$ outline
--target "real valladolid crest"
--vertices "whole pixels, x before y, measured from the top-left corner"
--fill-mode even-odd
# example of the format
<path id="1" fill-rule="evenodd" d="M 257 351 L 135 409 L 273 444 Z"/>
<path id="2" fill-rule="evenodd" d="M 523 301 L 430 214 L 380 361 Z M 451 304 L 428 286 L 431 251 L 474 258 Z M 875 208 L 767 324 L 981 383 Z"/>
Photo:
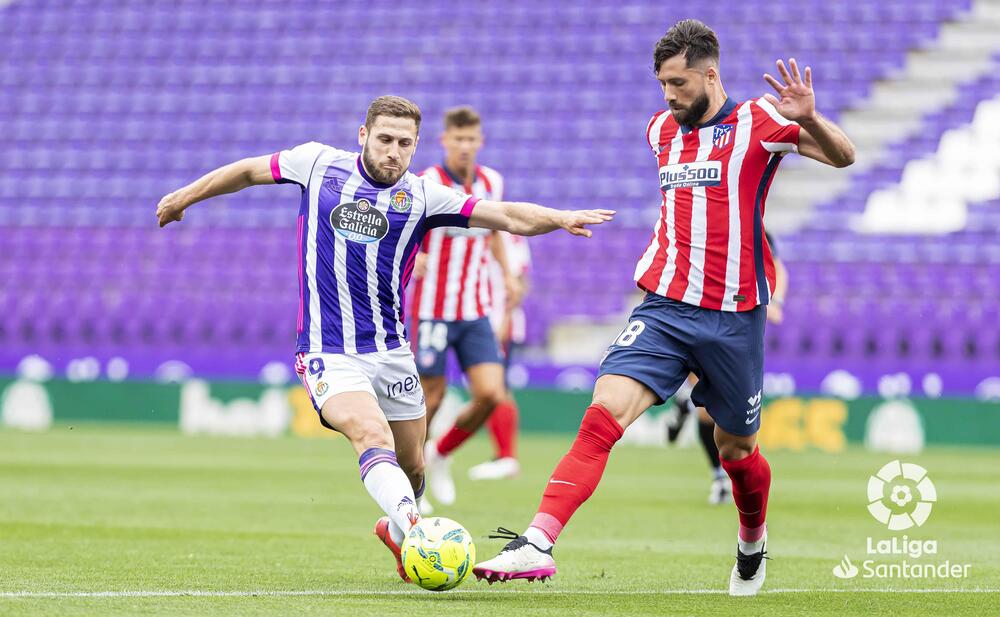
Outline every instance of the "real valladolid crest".
<path id="1" fill-rule="evenodd" d="M 953 563 L 949 560 L 939 561 L 917 561 L 938 555 L 939 545 L 936 539 L 911 538 L 908 533 L 880 539 L 868 536 L 865 545 L 866 558 L 861 563 L 860 569 L 852 563 L 848 555 L 832 570 L 836 578 L 851 579 L 860 576 L 867 579 L 940 579 L 969 578 L 972 564 Z M 936 490 L 925 469 L 918 465 L 893 460 L 885 465 L 868 480 L 868 509 L 873 518 L 892 532 L 921 527 L 927 520 L 937 496 Z"/>

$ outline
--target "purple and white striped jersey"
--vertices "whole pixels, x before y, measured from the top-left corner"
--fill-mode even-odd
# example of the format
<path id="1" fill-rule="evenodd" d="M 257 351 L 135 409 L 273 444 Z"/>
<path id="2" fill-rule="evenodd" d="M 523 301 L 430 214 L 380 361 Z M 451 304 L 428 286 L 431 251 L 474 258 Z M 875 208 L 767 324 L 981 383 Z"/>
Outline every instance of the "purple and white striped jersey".
<path id="1" fill-rule="evenodd" d="M 300 303 L 297 324 L 297 352 L 367 353 L 397 348 L 406 341 L 403 293 L 412 272 L 415 256 L 426 231 L 439 226 L 467 227 L 477 199 L 408 172 L 393 186 L 374 181 L 363 169 L 360 154 L 340 150 L 314 141 L 273 154 L 270 162 L 273 179 L 279 183 L 296 183 L 303 189 L 297 224 Z"/>

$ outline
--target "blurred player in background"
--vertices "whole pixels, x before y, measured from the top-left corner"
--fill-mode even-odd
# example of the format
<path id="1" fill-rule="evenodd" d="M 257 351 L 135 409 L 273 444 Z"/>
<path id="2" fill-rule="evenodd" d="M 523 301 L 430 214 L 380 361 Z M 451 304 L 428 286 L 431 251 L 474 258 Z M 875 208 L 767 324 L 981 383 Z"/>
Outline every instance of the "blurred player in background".
<path id="1" fill-rule="evenodd" d="M 471 229 L 441 228 L 428 233 L 419 252 L 413 294 L 414 337 L 417 366 L 427 403 L 428 425 L 440 406 L 447 389 L 446 373 L 448 352 L 453 350 L 467 379 L 471 400 L 459 414 L 454 424 L 438 441 L 428 440 L 425 455 L 429 486 L 434 499 L 445 505 L 453 504 L 456 498 L 450 455 L 478 430 L 505 398 L 504 372 L 500 349 L 490 319 L 493 303 L 489 264 L 494 261 L 502 273 L 505 287 L 518 296 L 517 283 L 508 266 L 504 243 L 495 231 Z M 472 107 L 463 106 L 447 110 L 441 142 L 444 149 L 444 162 L 424 170 L 421 176 L 445 186 L 458 188 L 477 197 L 499 201 L 503 194 L 503 178 L 498 172 L 477 162 L 478 153 L 483 144 L 481 118 Z M 431 505 L 425 497 L 420 504 L 423 514 L 432 512 Z"/>
<path id="2" fill-rule="evenodd" d="M 698 381 L 697 375 L 691 373 L 672 398 L 676 410 L 668 425 L 667 438 L 669 443 L 675 442 L 688 416 L 693 410 L 697 410 L 698 435 L 700 443 L 709 460 L 712 476 L 708 501 L 714 506 L 731 501 L 731 481 L 722 468 L 719 451 L 714 438 L 715 422 L 704 407 L 696 407 L 691 398 L 691 394 Z M 788 282 L 787 271 L 783 261 L 778 257 L 775 243 L 770 233 L 765 230 L 765 236 L 771 249 L 775 267 L 775 289 L 767 308 L 767 321 L 779 325 L 783 319 L 782 311 L 787 291 Z"/>
<path id="3" fill-rule="evenodd" d="M 794 59 L 776 63 L 783 83 L 768 75 L 763 76 L 778 94 L 739 103 L 726 95 L 720 76 L 718 39 L 713 31 L 697 20 L 684 20 L 673 26 L 654 49 L 654 70 L 670 110 L 657 113 L 646 126 L 647 141 L 657 159 L 663 204 L 652 238 L 636 269 L 635 282 L 648 293 L 603 359 L 591 405 L 585 413 L 576 440 L 547 483 L 538 512 L 522 536 L 499 528 L 500 536 L 511 539 L 498 556 L 475 566 L 474 574 L 491 581 L 552 576 L 557 571 L 551 549 L 569 519 L 598 486 L 612 448 L 629 425 L 649 407 L 669 399 L 692 371 L 701 379 L 691 395 L 696 404 L 706 407 L 716 422 L 715 436 L 723 468 L 731 478 L 739 519 L 737 560 L 730 573 L 730 595 L 754 595 L 765 579 L 766 509 L 771 477 L 770 467 L 757 448 L 763 368 L 765 310 L 775 287 L 774 261 L 763 233 L 764 202 L 777 165 L 785 154 L 793 151 L 838 168 L 852 164 L 855 148 L 842 130 L 816 112 L 810 67 L 801 75 Z"/>
<path id="4" fill-rule="evenodd" d="M 504 364 L 505 388 L 504 400 L 494 408 L 487 422 L 495 453 L 495 458 L 470 468 L 469 477 L 473 480 L 489 480 L 515 477 L 521 469 L 516 455 L 516 443 L 519 419 L 519 409 L 509 385 L 509 369 L 512 358 L 518 347 L 524 343 L 526 335 L 526 319 L 522 304 L 528 288 L 528 273 L 531 257 L 527 240 L 523 237 L 499 231 L 494 241 L 502 241 L 506 246 L 506 255 L 509 273 L 516 279 L 518 286 L 509 289 L 505 274 L 495 261 L 490 264 L 490 278 L 494 296 L 494 304 L 491 314 L 491 321 L 500 344 Z"/>
<path id="5" fill-rule="evenodd" d="M 296 367 L 323 425 L 346 435 L 359 458 L 360 474 L 367 491 L 387 516 L 378 520 L 374 532 L 393 553 L 400 578 L 408 580 L 401 563 L 400 548 L 405 532 L 420 518 L 415 499 L 423 491 L 423 448 L 426 430 L 424 399 L 404 327 L 403 294 L 421 240 L 428 230 L 441 226 L 476 227 L 532 235 L 563 228 L 576 235 L 591 235 L 584 226 L 610 220 L 611 211 L 558 211 L 531 204 L 480 199 L 407 172 L 417 144 L 421 114 L 414 102 L 387 95 L 372 102 L 357 137 L 362 153 L 347 152 L 314 141 L 270 155 L 248 158 L 214 170 L 193 183 L 165 196 L 156 207 L 160 227 L 182 219 L 187 208 L 202 200 L 261 184 L 294 183 L 302 189 L 298 215 L 299 295 Z"/>

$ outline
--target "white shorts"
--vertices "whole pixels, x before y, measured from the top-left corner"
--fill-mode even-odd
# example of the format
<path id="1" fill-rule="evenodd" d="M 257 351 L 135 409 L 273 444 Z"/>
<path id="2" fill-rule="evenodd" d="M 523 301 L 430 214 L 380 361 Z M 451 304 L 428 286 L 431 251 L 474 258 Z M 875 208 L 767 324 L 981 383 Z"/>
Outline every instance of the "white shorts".
<path id="1" fill-rule="evenodd" d="M 387 420 L 396 421 L 420 419 L 426 412 L 424 396 L 412 353 L 407 343 L 393 350 L 360 354 L 308 353 L 297 353 L 295 368 L 309 395 L 318 414 L 328 399 L 335 395 L 347 392 L 367 392 L 376 399 Z M 327 426 L 320 413 L 320 421 Z"/>

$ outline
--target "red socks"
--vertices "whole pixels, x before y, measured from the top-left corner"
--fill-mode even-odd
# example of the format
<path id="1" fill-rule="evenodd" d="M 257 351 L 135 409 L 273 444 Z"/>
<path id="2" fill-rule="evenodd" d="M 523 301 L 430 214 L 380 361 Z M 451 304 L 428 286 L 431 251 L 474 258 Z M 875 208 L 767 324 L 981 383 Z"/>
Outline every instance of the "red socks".
<path id="1" fill-rule="evenodd" d="M 437 442 L 437 452 L 442 456 L 447 456 L 456 449 L 470 437 L 475 433 L 464 430 L 455 425 Z"/>
<path id="2" fill-rule="evenodd" d="M 519 410 L 514 400 L 505 400 L 496 406 L 490 416 L 487 423 L 494 445 L 496 453 L 496 458 L 516 458 L 515 446 L 518 426 Z"/>
<path id="3" fill-rule="evenodd" d="M 560 461 L 546 486 L 538 512 L 530 526 L 540 529 L 553 543 L 576 510 L 591 496 L 601 479 L 612 447 L 621 437 L 624 431 L 607 409 L 598 404 L 593 404 L 586 411 L 576 438 L 569 451 Z"/>
<path id="4" fill-rule="evenodd" d="M 739 534 L 741 539 L 748 542 L 757 541 L 763 533 L 771 476 L 770 467 L 766 460 L 759 452 L 759 446 L 751 455 L 737 461 L 728 461 L 721 458 L 721 464 L 731 479 L 733 498 L 739 512 L 740 526 Z"/>

